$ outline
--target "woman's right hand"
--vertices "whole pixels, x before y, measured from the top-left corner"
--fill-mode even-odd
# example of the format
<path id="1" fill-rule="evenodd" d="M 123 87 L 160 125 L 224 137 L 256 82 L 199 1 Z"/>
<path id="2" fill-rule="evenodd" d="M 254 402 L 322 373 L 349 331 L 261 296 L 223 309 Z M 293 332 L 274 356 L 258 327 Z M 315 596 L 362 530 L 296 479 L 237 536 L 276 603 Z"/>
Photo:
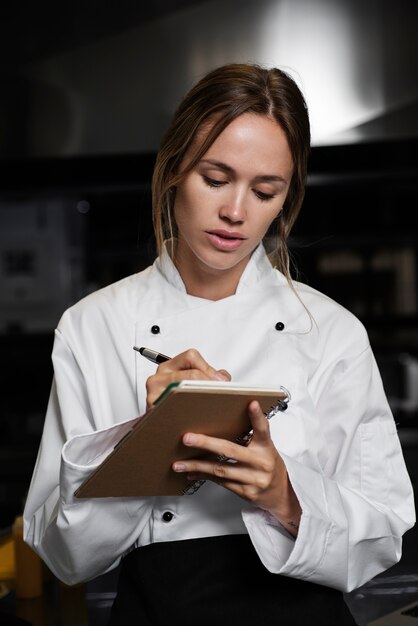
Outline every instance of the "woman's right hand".
<path id="1" fill-rule="evenodd" d="M 208 364 L 199 352 L 194 349 L 189 349 L 184 352 L 160 364 L 155 374 L 149 377 L 146 382 L 147 396 L 147 407 L 150 408 L 155 401 L 165 389 L 170 384 L 184 380 L 203 380 L 226 381 L 232 380 L 230 375 L 225 369 L 217 370 Z"/>

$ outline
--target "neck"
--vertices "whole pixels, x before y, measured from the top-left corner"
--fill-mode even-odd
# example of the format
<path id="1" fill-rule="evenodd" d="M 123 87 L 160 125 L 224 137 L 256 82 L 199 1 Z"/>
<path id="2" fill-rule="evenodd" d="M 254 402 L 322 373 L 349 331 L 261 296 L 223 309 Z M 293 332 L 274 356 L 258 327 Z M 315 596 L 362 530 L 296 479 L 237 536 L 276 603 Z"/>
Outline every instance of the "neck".
<path id="1" fill-rule="evenodd" d="M 189 295 L 215 301 L 234 295 L 240 279 L 249 259 L 245 258 L 235 266 L 226 270 L 213 269 L 202 264 L 194 259 L 194 262 L 190 262 L 180 254 L 176 254 L 174 262 L 185 285 L 186 290 Z"/>
<path id="2" fill-rule="evenodd" d="M 233 295 L 236 291 L 240 276 L 239 276 L 232 283 L 230 275 L 227 280 L 223 280 L 221 276 L 208 276 L 203 283 L 201 278 L 189 274 L 186 278 L 180 272 L 188 294 L 193 296 L 215 301 L 215 300 L 219 300 Z"/>

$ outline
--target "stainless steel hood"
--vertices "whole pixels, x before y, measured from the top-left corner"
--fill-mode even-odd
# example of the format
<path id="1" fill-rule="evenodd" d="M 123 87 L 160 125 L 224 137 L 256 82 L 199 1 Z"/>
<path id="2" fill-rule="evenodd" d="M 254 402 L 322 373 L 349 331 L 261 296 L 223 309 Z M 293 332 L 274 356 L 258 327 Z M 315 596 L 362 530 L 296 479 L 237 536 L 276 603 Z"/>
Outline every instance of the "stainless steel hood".
<path id="1" fill-rule="evenodd" d="M 0 128 L 9 129 L 0 139 L 0 156 L 6 156 L 15 149 L 29 156 L 83 155 L 155 151 L 172 113 L 183 93 L 205 72 L 222 63 L 247 61 L 279 66 L 289 71 L 299 83 L 306 97 L 311 117 L 313 146 L 418 136 L 418 47 L 416 43 L 418 20 L 418 2 L 406 0 L 208 0 L 182 3 L 182 7 L 141 20 L 137 15 L 130 25 L 89 42 L 84 39 L 78 46 L 26 64 L 15 84 L 9 83 L 0 96 Z M 16 101 L 26 103 L 17 113 Z M 20 146 L 16 147 L 16 137 L 20 137 Z"/>

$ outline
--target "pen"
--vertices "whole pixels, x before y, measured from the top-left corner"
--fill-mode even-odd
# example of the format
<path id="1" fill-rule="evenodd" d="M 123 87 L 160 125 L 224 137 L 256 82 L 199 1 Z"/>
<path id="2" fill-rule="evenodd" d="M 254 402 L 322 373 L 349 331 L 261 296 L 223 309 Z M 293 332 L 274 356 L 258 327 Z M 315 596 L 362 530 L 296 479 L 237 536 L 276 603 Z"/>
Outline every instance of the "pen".
<path id="1" fill-rule="evenodd" d="M 168 356 L 145 347 L 138 347 L 134 346 L 133 349 L 139 352 L 143 356 L 152 362 L 159 364 L 171 359 Z"/>

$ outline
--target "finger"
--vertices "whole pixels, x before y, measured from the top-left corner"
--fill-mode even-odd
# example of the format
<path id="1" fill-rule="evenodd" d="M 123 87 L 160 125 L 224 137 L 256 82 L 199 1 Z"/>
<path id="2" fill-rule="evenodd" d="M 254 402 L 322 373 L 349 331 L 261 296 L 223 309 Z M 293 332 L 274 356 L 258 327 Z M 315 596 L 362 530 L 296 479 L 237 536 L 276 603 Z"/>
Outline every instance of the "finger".
<path id="1" fill-rule="evenodd" d="M 197 448 L 212 453 L 217 457 L 223 457 L 227 459 L 232 459 L 244 463 L 250 463 L 253 453 L 247 448 L 231 441 L 201 434 L 191 433 L 185 433 L 182 440 L 185 446 Z"/>
<path id="2" fill-rule="evenodd" d="M 228 371 L 224 369 L 219 369 L 221 370 L 217 370 L 218 374 L 224 376 L 226 381 L 231 381 L 231 375 Z"/>
<path id="3" fill-rule="evenodd" d="M 230 374 L 224 370 L 217 370 L 208 363 L 196 349 L 189 349 L 184 352 L 161 364 L 158 369 L 159 371 L 164 372 L 190 370 L 196 370 L 202 373 L 201 379 L 211 379 L 221 381 L 230 380 Z"/>
<path id="4" fill-rule="evenodd" d="M 183 380 L 211 380 L 207 375 L 202 373 L 200 370 L 189 369 L 187 370 L 174 370 L 163 372 L 157 371 L 156 374 L 150 376 L 146 381 L 147 397 L 147 405 L 149 406 L 153 404 L 169 385 L 173 383 L 180 382 Z"/>
<path id="5" fill-rule="evenodd" d="M 218 371 L 207 363 L 200 353 L 194 349 L 190 349 L 159 365 L 154 375 L 150 376 L 146 382 L 147 396 L 146 401 L 148 407 L 152 406 L 168 385 L 185 380 L 219 380 L 223 381 L 231 379 L 229 373 L 225 370 Z"/>
<path id="6" fill-rule="evenodd" d="M 208 480 L 226 489 L 245 500 L 253 504 L 256 504 L 256 493 L 252 487 L 236 482 L 224 479 L 216 478 L 212 476 L 198 475 L 193 475 L 188 478 L 194 482 L 201 480 L 205 481 Z"/>
<path id="7" fill-rule="evenodd" d="M 252 440 L 260 443 L 265 442 L 271 441 L 269 424 L 268 420 L 262 410 L 259 403 L 256 401 L 252 401 L 248 407 L 248 412 L 253 429 L 253 433 Z"/>
<path id="8" fill-rule="evenodd" d="M 173 464 L 173 470 L 177 473 L 186 473 L 189 480 L 204 479 L 210 479 L 223 484 L 225 481 L 234 483 L 238 485 L 245 485 L 249 486 L 256 491 L 261 491 L 267 488 L 269 484 L 270 477 L 263 472 L 255 470 L 245 465 L 233 463 L 226 461 L 203 459 L 192 459 L 194 460 L 178 461 Z"/>

